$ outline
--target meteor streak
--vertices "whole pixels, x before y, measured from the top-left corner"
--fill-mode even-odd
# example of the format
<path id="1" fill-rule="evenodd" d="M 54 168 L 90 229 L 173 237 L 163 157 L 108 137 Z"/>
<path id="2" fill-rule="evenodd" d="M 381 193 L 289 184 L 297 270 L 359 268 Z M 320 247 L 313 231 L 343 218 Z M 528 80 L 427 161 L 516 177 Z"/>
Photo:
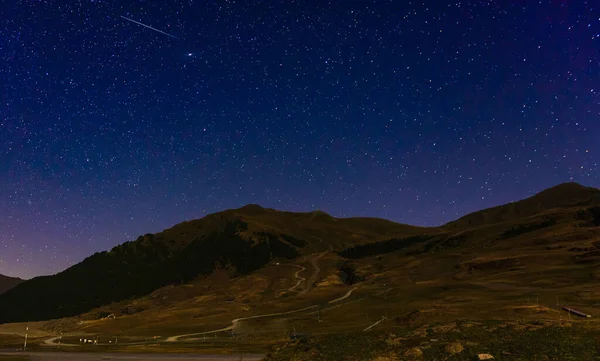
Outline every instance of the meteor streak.
<path id="1" fill-rule="evenodd" d="M 134 20 L 123 16 L 119 16 L 122 18 L 129 21 L 145 27 L 150 29 L 168 36 L 177 39 L 181 39 L 175 36 L 147 25 Z"/>

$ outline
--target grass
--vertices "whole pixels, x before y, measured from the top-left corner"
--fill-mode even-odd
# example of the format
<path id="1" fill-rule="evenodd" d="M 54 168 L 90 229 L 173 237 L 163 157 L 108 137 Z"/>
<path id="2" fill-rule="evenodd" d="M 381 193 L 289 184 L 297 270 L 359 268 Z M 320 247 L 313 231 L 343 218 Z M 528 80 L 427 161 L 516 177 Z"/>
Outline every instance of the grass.
<path id="1" fill-rule="evenodd" d="M 15 356 L 9 355 L 11 356 L 0 355 L 0 361 L 26 361 L 30 360 L 30 358 L 25 356 Z"/>
<path id="2" fill-rule="evenodd" d="M 304 361 L 375 361 L 409 360 L 411 359 L 460 361 L 475 360 L 478 354 L 489 353 L 498 361 L 517 361 L 550 360 L 563 361 L 574 360 L 583 361 L 600 359 L 600 331 L 582 326 L 566 324 L 546 324 L 538 322 L 484 322 L 464 321 L 466 322 L 426 325 L 416 328 L 399 328 L 390 332 L 329 334 L 300 340 L 272 350 L 267 356 L 266 361 L 285 361 L 289 360 Z"/>

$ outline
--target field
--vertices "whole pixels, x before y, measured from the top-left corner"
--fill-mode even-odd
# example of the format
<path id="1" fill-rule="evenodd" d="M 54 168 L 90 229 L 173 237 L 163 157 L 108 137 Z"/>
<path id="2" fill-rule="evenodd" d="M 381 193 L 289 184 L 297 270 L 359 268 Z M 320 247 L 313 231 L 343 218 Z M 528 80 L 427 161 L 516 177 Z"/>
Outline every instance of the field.
<path id="1" fill-rule="evenodd" d="M 369 333 L 367 337 L 362 333 L 349 333 L 319 336 L 295 342 L 276 349 L 266 357 L 268 361 L 329 361 L 352 360 L 391 361 L 402 360 L 447 360 L 458 361 L 477 360 L 480 354 L 492 355 L 495 360 L 519 361 L 546 360 L 566 361 L 571 360 L 597 360 L 600 353 L 599 330 L 569 323 L 553 323 L 537 321 L 527 322 L 492 322 L 463 321 L 443 324 L 426 325 L 416 328 L 406 328 L 400 327 L 384 332 Z"/>
<path id="2" fill-rule="evenodd" d="M 581 282 L 587 272 L 585 267 L 571 267 L 567 276 L 561 271 L 563 254 L 557 252 L 553 262 L 557 268 L 543 267 L 534 254 L 523 253 L 519 260 L 521 265 L 529 265 L 518 269 L 503 269 L 503 262 L 498 263 L 499 269 L 483 270 L 481 274 L 469 275 L 451 264 L 462 264 L 460 255 L 440 253 L 426 263 L 402 255 L 390 254 L 376 258 L 353 261 L 353 266 L 363 280 L 349 286 L 340 281 L 337 270 L 342 259 L 333 253 L 316 254 L 319 273 L 311 290 L 303 294 L 304 281 L 297 290 L 289 291 L 302 278 L 308 279 L 316 272 L 309 257 L 298 260 L 297 267 L 287 264 L 269 266 L 252 275 L 224 282 L 221 274 L 192 284 L 173 287 L 169 294 L 186 293 L 176 305 L 152 306 L 136 314 L 114 318 L 95 318 L 95 312 L 76 319 L 68 319 L 30 324 L 29 349 L 58 349 L 58 344 L 41 346 L 47 340 L 63 332 L 60 349 L 64 351 L 176 352 L 227 353 L 263 353 L 286 344 L 294 334 L 309 337 L 307 342 L 323 345 L 334 341 L 362 339 L 380 343 L 383 336 L 417 334 L 424 330 L 441 329 L 458 321 L 457 331 L 444 336 L 443 340 L 462 338 L 462 342 L 475 342 L 486 345 L 485 340 L 475 341 L 474 336 L 486 334 L 479 331 L 470 334 L 465 327 L 483 328 L 488 332 L 505 329 L 505 344 L 484 346 L 485 350 L 510 349 L 507 343 L 522 339 L 519 332 L 537 331 L 531 335 L 543 335 L 539 329 L 546 329 L 551 340 L 559 334 L 564 325 L 576 335 L 595 335 L 594 330 L 600 329 L 596 316 L 589 319 L 570 315 L 560 309 L 564 303 L 597 316 L 598 292 Z M 444 342 L 429 344 L 422 350 L 427 357 L 443 350 Z M 22 337 L 0 337 L 3 346 L 22 347 Z M 423 343 L 423 338 L 405 342 L 390 350 L 397 353 L 410 345 Z M 0 325 L 2 332 L 14 332 L 24 329 L 24 324 Z M 252 318 L 238 322 L 233 329 L 228 329 L 233 319 L 275 314 L 286 313 L 282 315 Z M 80 343 L 80 338 L 97 339 L 98 345 Z M 332 351 L 314 346 L 321 350 L 324 361 Z M 486 264 L 486 260 L 467 258 L 471 263 Z M 134 305 L 139 305 L 157 298 L 138 299 Z M 181 336 L 174 343 L 167 340 L 172 336 Z M 470 355 L 477 350 L 470 347 L 464 355 Z M 112 309 L 108 307 L 100 311 L 106 313 Z M 290 352 L 297 349 L 281 348 Z M 112 305 L 117 309 L 124 305 Z M 437 334 L 433 338 L 443 338 Z"/>
<path id="3" fill-rule="evenodd" d="M 29 359 L 28 357 L 22 356 L 6 356 L 0 355 L 0 361 L 28 361 Z"/>

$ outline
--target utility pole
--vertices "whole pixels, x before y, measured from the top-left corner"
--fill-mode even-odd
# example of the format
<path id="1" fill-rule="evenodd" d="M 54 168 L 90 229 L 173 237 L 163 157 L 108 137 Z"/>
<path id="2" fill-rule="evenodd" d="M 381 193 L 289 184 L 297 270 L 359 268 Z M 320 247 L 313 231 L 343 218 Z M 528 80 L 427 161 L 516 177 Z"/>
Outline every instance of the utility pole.
<path id="1" fill-rule="evenodd" d="M 25 351 L 27 346 L 28 330 L 28 325 L 26 328 L 25 337 L 23 351 Z"/>

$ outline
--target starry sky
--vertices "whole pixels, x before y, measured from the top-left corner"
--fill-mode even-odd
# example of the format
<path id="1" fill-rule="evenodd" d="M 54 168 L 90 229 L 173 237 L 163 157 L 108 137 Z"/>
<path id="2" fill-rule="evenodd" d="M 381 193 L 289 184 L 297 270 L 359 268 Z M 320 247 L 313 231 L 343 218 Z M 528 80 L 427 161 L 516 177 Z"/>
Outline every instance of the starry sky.
<path id="1" fill-rule="evenodd" d="M 562 182 L 575 181 L 590 186 L 600 187 L 600 5 L 593 1 L 348 1 L 203 1 L 18 0 L 1 3 L 0 34 L 0 273 L 28 278 L 58 272 L 95 252 L 206 214 L 251 203 L 293 211 L 323 210 L 335 216 L 375 216 L 416 225 L 439 225 L 476 210 L 520 199 Z"/>

